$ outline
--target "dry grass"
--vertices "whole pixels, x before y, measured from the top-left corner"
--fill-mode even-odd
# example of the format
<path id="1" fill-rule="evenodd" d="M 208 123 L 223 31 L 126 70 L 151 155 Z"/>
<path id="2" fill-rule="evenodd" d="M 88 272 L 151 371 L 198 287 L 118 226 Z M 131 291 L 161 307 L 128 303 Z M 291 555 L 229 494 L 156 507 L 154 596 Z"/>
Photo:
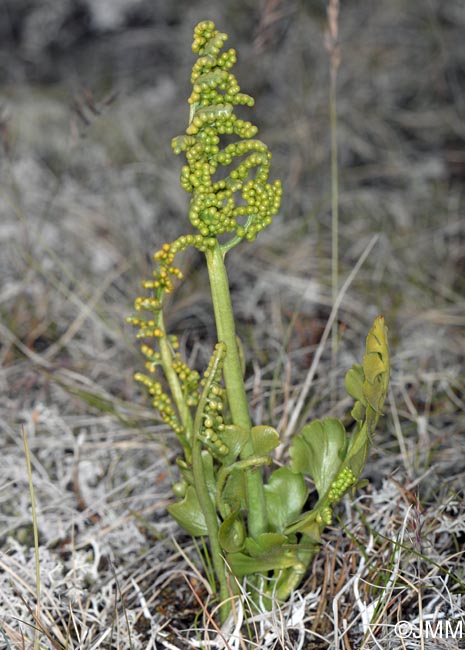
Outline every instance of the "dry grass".
<path id="1" fill-rule="evenodd" d="M 253 420 L 274 423 L 285 433 L 331 310 L 331 264 L 328 96 L 328 59 L 323 45 L 324 3 L 300 3 L 281 20 L 265 21 L 254 45 L 254 29 L 261 19 L 246 1 L 188 5 L 182 22 L 112 37 L 128 48 L 128 60 L 117 59 L 119 75 L 111 84 L 81 68 L 54 86 L 12 83 L 2 90 L 0 185 L 0 444 L 0 648 L 33 648 L 34 628 L 39 629 L 40 648 L 133 648 L 392 649 L 402 647 L 393 630 L 397 620 L 416 622 L 421 614 L 434 620 L 464 618 L 465 470 L 465 229 L 464 210 L 465 16 L 460 0 L 365 3 L 341 3 L 340 33 L 342 62 L 338 74 L 340 182 L 340 286 L 374 235 L 378 241 L 344 296 L 338 315 L 340 342 L 337 373 L 331 369 L 331 349 L 323 349 L 299 422 L 331 412 L 341 416 L 349 403 L 342 396 L 331 402 L 329 374 L 340 388 L 345 370 L 359 357 L 370 320 L 381 311 L 390 327 L 393 371 L 389 407 L 365 473 L 370 484 L 339 512 L 341 522 L 330 529 L 311 574 L 290 602 L 266 615 L 251 611 L 246 597 L 236 604 L 235 619 L 220 632 L 211 617 L 216 607 L 195 547 L 166 515 L 176 452 L 175 438 L 158 424 L 131 377 L 142 362 L 131 332 L 124 324 L 141 278 L 150 273 L 150 252 L 181 232 L 186 201 L 178 185 L 179 162 L 170 154 L 170 137 L 184 130 L 191 27 L 211 14 L 239 50 L 238 80 L 258 99 L 254 120 L 274 153 L 275 172 L 286 189 L 281 215 L 253 246 L 230 254 L 230 268 L 238 325 L 247 356 Z M 182 334 L 182 346 L 202 365 L 215 338 L 204 274 L 194 254 L 184 262 L 192 275 L 176 297 L 168 320 Z M 28 438 L 38 519 L 41 601 L 37 619 L 33 532 L 22 426 Z M 154 37 L 166 54 L 155 61 L 151 80 L 130 67 L 135 50 Z M 404 639 L 404 648 L 463 648 L 463 640 Z M 92 89 L 93 97 L 76 91 L 76 80 Z"/>

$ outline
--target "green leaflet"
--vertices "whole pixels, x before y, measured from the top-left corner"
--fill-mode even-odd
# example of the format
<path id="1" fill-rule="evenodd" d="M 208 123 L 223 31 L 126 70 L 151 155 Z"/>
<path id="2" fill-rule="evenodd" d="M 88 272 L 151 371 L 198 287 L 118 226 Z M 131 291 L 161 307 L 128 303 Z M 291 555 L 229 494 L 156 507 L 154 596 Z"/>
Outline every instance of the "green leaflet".
<path id="1" fill-rule="evenodd" d="M 362 367 L 356 365 L 346 374 L 346 385 L 348 392 L 358 400 L 355 404 L 351 414 L 357 422 L 357 430 L 353 435 L 350 443 L 348 455 L 350 459 L 348 463 L 354 474 L 358 477 L 363 469 L 368 455 L 370 442 L 375 430 L 385 402 L 389 380 L 390 364 L 387 337 L 387 329 L 384 324 L 384 318 L 380 316 L 375 319 L 366 341 L 366 353 L 363 358 Z"/>
<path id="2" fill-rule="evenodd" d="M 389 353 L 387 337 L 387 328 L 385 325 L 383 316 L 377 316 L 368 334 L 366 342 L 366 350 L 367 354 L 378 353 L 385 364 L 385 369 L 389 377 Z M 384 386 L 387 387 L 387 379 Z"/>
<path id="3" fill-rule="evenodd" d="M 361 427 L 352 435 L 349 445 L 349 450 L 347 454 L 347 465 L 358 479 L 365 465 L 368 456 L 370 444 L 370 437 L 368 434 L 367 422 L 363 422 Z"/>
<path id="4" fill-rule="evenodd" d="M 235 425 L 225 425 L 223 430 L 219 435 L 222 442 L 227 446 L 229 451 L 225 457 L 221 459 L 223 465 L 227 466 L 233 463 L 238 457 L 249 438 L 248 432 L 240 427 Z"/>
<path id="5" fill-rule="evenodd" d="M 369 436 L 373 434 L 378 420 L 383 408 L 386 396 L 389 379 L 390 365 L 387 337 L 387 329 L 384 324 L 384 318 L 380 315 L 375 320 L 366 340 L 366 352 L 363 358 L 362 366 L 356 364 L 347 373 L 345 379 L 346 390 L 356 401 L 352 413 L 360 429 L 365 418 L 367 426 L 367 432 Z"/>
<path id="6" fill-rule="evenodd" d="M 251 432 L 252 441 L 254 452 L 256 456 L 265 456 L 278 446 L 280 441 L 278 432 L 273 427 L 266 425 L 260 425 L 252 427 Z"/>
<path id="7" fill-rule="evenodd" d="M 363 421 L 365 413 L 365 409 L 362 403 L 363 402 L 358 401 L 356 402 L 355 402 L 354 406 L 351 412 L 351 415 L 353 418 L 358 424 L 359 428 L 363 427 L 362 426 Z"/>
<path id="8" fill-rule="evenodd" d="M 244 471 L 237 469 L 233 469 L 226 480 L 225 487 L 220 497 L 222 501 L 233 509 L 245 506 L 246 494 L 246 489 Z"/>
<path id="9" fill-rule="evenodd" d="M 168 507 L 167 509 L 170 514 L 186 532 L 194 537 L 207 535 L 208 531 L 204 515 L 197 497 L 195 490 L 192 486 L 187 486 L 186 495 L 183 500 Z"/>
<path id="10" fill-rule="evenodd" d="M 194 480 L 191 469 L 186 467 L 185 461 L 178 462 L 186 485 L 184 498 L 179 502 L 172 505 L 167 508 L 168 511 L 184 530 L 193 536 L 207 535 L 208 533 L 205 518 L 195 489 L 193 485 Z M 216 489 L 216 484 L 213 460 L 211 454 L 204 450 L 201 453 L 201 459 L 205 481 L 210 498 L 214 500 Z"/>
<path id="11" fill-rule="evenodd" d="M 364 357 L 362 366 L 365 377 L 363 388 L 363 393 L 366 400 L 378 417 L 382 412 L 382 410 L 386 396 L 389 378 L 390 366 L 387 338 L 387 329 L 384 324 L 384 318 L 380 316 L 375 321 L 367 337 L 366 346 L 366 353 Z M 373 426 L 376 426 L 377 416 Z"/>
<path id="12" fill-rule="evenodd" d="M 291 467 L 293 472 L 311 476 L 315 483 L 320 498 L 328 491 L 337 474 L 344 459 L 347 446 L 347 438 L 345 430 L 341 422 L 333 418 L 327 418 L 323 420 L 316 420 L 303 428 L 302 433 L 296 437 L 290 449 Z"/>
<path id="13" fill-rule="evenodd" d="M 230 553 L 240 551 L 244 545 L 245 537 L 245 533 L 244 526 L 241 519 L 239 507 L 237 508 L 224 520 L 219 529 L 219 541 L 222 547 L 225 551 Z"/>
<path id="14" fill-rule="evenodd" d="M 287 467 L 283 467 L 274 471 L 271 475 L 268 482 L 264 487 L 265 493 L 267 516 L 270 528 L 275 532 L 283 533 L 287 525 L 297 517 L 301 512 L 307 498 L 308 492 L 302 475 L 294 473 Z"/>
<path id="15" fill-rule="evenodd" d="M 353 398 L 365 405 L 365 398 L 363 392 L 363 385 L 365 377 L 362 366 L 354 364 L 350 370 L 346 373 L 345 378 L 345 385 L 347 393 Z"/>

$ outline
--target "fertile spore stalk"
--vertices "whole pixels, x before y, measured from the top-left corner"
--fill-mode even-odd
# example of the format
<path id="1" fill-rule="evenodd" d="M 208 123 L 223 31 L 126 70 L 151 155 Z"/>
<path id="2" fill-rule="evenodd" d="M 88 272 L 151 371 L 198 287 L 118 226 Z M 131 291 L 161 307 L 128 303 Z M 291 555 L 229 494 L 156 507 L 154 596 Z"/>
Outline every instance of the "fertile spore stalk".
<path id="1" fill-rule="evenodd" d="M 167 509 L 177 522 L 192 536 L 207 536 L 221 601 L 221 619 L 227 618 L 231 604 L 225 602 L 238 581 L 247 576 L 258 604 L 269 608 L 273 598 L 286 599 L 302 578 L 320 542 L 323 530 L 331 521 L 333 509 L 349 488 L 356 484 L 366 460 L 370 441 L 385 400 L 389 371 L 386 331 L 382 317 L 377 318 L 370 332 L 362 365 L 353 367 L 346 375 L 347 390 L 356 401 L 352 414 L 356 426 L 349 437 L 340 421 L 329 418 L 306 425 L 290 447 L 291 464 L 266 474 L 263 468 L 272 464 L 272 451 L 280 444 L 278 432 L 270 426 L 251 424 L 224 259 L 229 251 L 243 241 L 253 242 L 259 232 L 270 224 L 280 205 L 282 191 L 280 181 L 268 182 L 271 154 L 264 143 L 255 138 L 258 128 L 236 116 L 235 106 L 253 106 L 254 98 L 242 93 L 231 69 L 236 61 L 235 50 L 222 51 L 227 36 L 217 31 L 212 21 L 203 21 L 195 29 L 192 50 L 199 56 L 192 70 L 193 91 L 189 99 L 190 113 L 186 134 L 172 139 L 174 153 L 185 153 L 187 164 L 181 170 L 181 185 L 190 195 L 189 220 L 196 233 L 183 235 L 160 249 L 154 256 L 157 265 L 152 279 L 142 282 L 148 294 L 135 300 L 136 315 L 127 320 L 138 327 L 148 373 L 136 373 L 135 378 L 147 386 L 162 420 L 175 431 L 184 452 L 177 461 L 182 479 L 172 488 L 179 501 Z M 192 246 L 204 254 L 209 277 L 218 341 L 203 378 L 179 356 L 177 337 L 166 332 L 163 315 L 164 296 L 173 291 L 173 282 L 183 277 L 174 261 L 176 255 Z M 309 492 L 304 476 L 312 477 L 319 499 L 311 509 L 305 509 Z M 238 141 L 221 146 L 221 136 L 237 135 Z M 155 377 L 161 368 L 164 384 Z"/>

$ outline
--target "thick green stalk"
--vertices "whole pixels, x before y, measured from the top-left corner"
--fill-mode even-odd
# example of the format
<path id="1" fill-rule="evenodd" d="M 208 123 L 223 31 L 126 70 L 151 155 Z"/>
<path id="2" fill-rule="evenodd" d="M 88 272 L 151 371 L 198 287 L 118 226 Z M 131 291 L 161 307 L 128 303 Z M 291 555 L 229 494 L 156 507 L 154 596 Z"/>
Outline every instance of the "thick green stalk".
<path id="1" fill-rule="evenodd" d="M 205 252 L 210 282 L 217 331 L 218 341 L 226 344 L 226 354 L 223 371 L 229 407 L 234 424 L 249 432 L 251 431 L 251 424 L 240 359 L 237 345 L 235 327 L 226 268 L 224 262 L 223 253 L 218 243 L 212 248 Z M 267 527 L 263 482 L 260 469 L 247 472 L 247 497 L 249 534 L 254 537 L 266 531 Z M 242 452 L 240 457 L 245 458 L 253 454 L 253 444 L 250 437 Z"/>

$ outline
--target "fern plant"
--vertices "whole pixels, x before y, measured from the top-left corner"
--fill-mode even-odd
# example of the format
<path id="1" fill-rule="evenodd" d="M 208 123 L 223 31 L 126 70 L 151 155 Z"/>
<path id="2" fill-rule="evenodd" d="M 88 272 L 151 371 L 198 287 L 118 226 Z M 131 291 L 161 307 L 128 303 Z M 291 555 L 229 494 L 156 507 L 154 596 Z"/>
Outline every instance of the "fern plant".
<path id="1" fill-rule="evenodd" d="M 235 49 L 223 50 L 227 35 L 218 31 L 210 20 L 196 25 L 192 48 L 198 57 L 193 67 L 189 122 L 185 134 L 172 139 L 173 152 L 186 155 L 181 174 L 181 185 L 190 195 L 189 218 L 193 231 L 163 246 L 154 256 L 157 265 L 151 279 L 142 282 L 146 293 L 135 301 L 136 314 L 127 320 L 138 327 L 147 371 L 134 376 L 145 385 L 162 420 L 175 431 L 183 451 L 177 462 L 182 480 L 172 488 L 178 500 L 168 508 L 170 514 L 190 536 L 207 537 L 224 621 L 230 609 L 230 595 L 238 592 L 238 583 L 246 576 L 259 607 L 269 607 L 273 598 L 285 600 L 300 582 L 320 544 L 324 528 L 331 523 L 334 508 L 348 490 L 357 486 L 385 399 L 389 374 L 389 354 L 383 317 L 377 317 L 368 335 L 364 360 L 346 373 L 346 389 L 356 402 L 352 410 L 354 428 L 349 436 L 340 420 L 332 418 L 317 420 L 308 425 L 291 441 L 289 466 L 270 470 L 272 454 L 280 441 L 277 430 L 266 424 L 251 423 L 224 258 L 240 242 L 253 242 L 259 232 L 270 225 L 279 208 L 282 191 L 280 181 L 269 182 L 271 153 L 263 142 L 256 138 L 257 126 L 236 116 L 235 106 L 254 106 L 253 98 L 242 92 L 231 69 L 236 61 Z M 192 246 L 204 254 L 208 270 L 218 341 L 203 376 L 189 367 L 179 354 L 177 337 L 165 331 L 163 301 L 183 275 L 175 263 L 175 256 Z M 315 503 L 309 507 L 309 481 L 313 481 L 318 496 Z"/>

